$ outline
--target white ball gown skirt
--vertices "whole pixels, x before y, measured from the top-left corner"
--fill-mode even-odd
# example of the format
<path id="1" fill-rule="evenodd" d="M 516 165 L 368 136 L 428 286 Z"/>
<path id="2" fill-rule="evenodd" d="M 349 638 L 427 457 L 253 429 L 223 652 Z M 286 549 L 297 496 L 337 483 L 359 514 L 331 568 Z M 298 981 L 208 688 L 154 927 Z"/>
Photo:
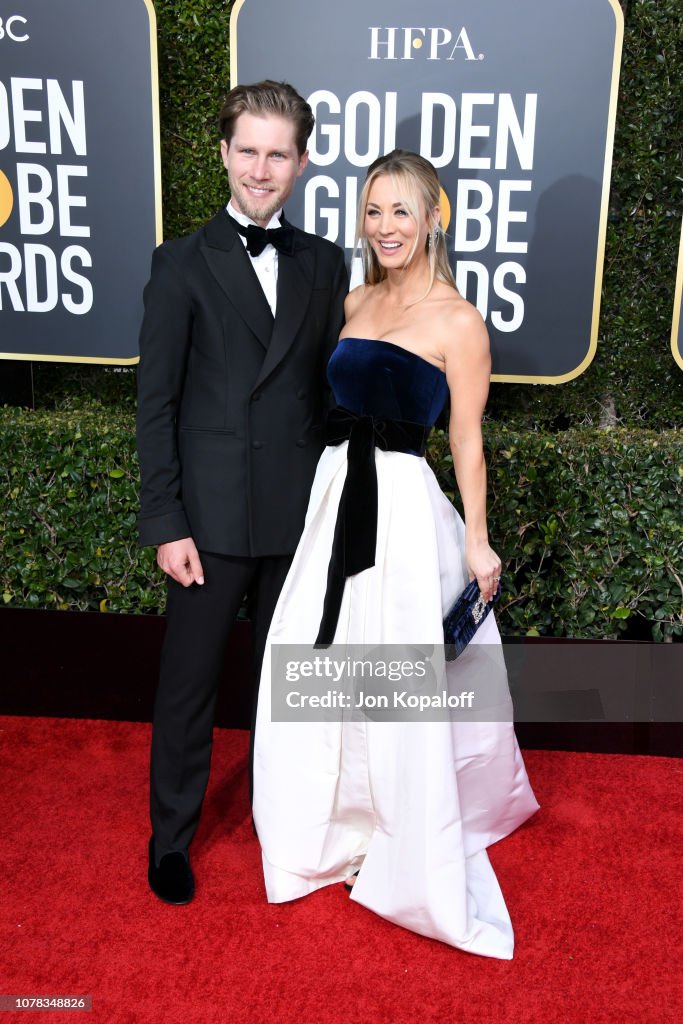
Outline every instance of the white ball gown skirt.
<path id="1" fill-rule="evenodd" d="M 497 721 L 367 721 L 271 722 L 271 645 L 314 644 L 320 622 L 337 511 L 347 465 L 347 442 L 324 450 L 314 480 L 304 531 L 270 625 L 261 679 L 255 739 L 253 814 L 262 850 L 267 899 L 271 902 L 289 901 L 343 880 L 361 867 L 350 898 L 391 922 L 472 953 L 503 959 L 512 958 L 514 940 L 509 914 L 485 849 L 510 833 L 538 809 L 514 734 L 506 675 L 503 684 L 505 699 Z M 464 526 L 423 457 L 377 449 L 378 517 L 376 565 L 346 580 L 335 644 L 443 644 L 442 615 L 468 582 L 464 559 Z M 497 626 L 491 613 L 473 639 L 493 673 L 505 672 Z M 462 662 L 468 652 L 447 668 L 449 690 L 462 692 Z"/>

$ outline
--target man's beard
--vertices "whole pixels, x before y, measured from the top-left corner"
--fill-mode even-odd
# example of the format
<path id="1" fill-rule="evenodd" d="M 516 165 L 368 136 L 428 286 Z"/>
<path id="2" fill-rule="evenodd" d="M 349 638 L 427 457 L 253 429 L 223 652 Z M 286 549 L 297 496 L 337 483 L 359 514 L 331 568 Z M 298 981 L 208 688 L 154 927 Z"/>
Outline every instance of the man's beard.
<path id="1" fill-rule="evenodd" d="M 231 184 L 231 191 L 234 196 L 237 192 L 237 197 L 240 209 L 245 216 L 256 222 L 263 221 L 269 221 L 273 215 L 281 206 L 280 198 L 277 193 L 273 193 L 274 198 L 265 204 L 260 206 L 252 205 L 249 195 L 245 191 L 243 186 L 238 186 L 237 190 Z"/>

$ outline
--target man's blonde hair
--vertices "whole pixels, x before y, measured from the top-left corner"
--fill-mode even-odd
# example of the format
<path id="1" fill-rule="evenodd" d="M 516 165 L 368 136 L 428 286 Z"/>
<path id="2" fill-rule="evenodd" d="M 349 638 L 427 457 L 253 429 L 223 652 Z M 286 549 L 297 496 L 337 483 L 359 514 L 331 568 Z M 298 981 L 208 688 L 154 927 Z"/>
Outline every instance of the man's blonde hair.
<path id="1" fill-rule="evenodd" d="M 296 132 L 296 143 L 299 157 L 305 152 L 315 121 L 310 105 L 288 83 L 265 80 L 251 85 L 238 85 L 229 92 L 225 100 L 219 116 L 219 124 L 221 133 L 229 146 L 233 135 L 236 121 L 242 113 L 247 113 L 261 117 L 275 115 L 289 120 L 294 124 Z"/>

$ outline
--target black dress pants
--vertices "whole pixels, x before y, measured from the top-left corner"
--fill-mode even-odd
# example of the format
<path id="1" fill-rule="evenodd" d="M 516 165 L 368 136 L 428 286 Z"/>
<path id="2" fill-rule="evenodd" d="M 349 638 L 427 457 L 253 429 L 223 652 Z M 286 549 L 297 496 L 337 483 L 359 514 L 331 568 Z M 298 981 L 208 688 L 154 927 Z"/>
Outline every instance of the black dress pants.
<path id="1" fill-rule="evenodd" d="M 157 862 L 167 852 L 187 850 L 197 827 L 209 776 L 216 697 L 229 634 L 246 593 L 249 599 L 253 638 L 255 679 L 258 683 L 267 633 L 276 603 L 291 562 L 291 556 L 260 558 L 231 557 L 199 552 L 206 583 L 185 588 L 168 576 L 167 620 L 154 713 L 150 781 L 150 810 Z"/>

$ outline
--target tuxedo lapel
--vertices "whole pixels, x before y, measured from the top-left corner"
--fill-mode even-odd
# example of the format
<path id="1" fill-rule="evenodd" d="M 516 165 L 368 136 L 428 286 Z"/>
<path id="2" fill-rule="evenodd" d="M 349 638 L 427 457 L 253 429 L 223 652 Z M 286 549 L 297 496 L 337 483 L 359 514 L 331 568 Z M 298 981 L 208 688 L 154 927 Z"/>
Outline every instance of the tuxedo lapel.
<path id="1" fill-rule="evenodd" d="M 265 348 L 269 348 L 274 323 L 272 314 L 260 283 L 252 266 L 243 244 L 226 211 L 222 210 L 206 225 L 205 236 L 206 242 L 200 246 L 202 254 L 211 273 L 235 309 Z"/>
<path id="2" fill-rule="evenodd" d="M 302 232 L 296 231 L 294 255 L 278 254 L 277 301 L 276 312 L 270 344 L 258 379 L 254 387 L 258 387 L 283 359 L 292 345 L 309 305 L 315 270 L 315 257 Z"/>

